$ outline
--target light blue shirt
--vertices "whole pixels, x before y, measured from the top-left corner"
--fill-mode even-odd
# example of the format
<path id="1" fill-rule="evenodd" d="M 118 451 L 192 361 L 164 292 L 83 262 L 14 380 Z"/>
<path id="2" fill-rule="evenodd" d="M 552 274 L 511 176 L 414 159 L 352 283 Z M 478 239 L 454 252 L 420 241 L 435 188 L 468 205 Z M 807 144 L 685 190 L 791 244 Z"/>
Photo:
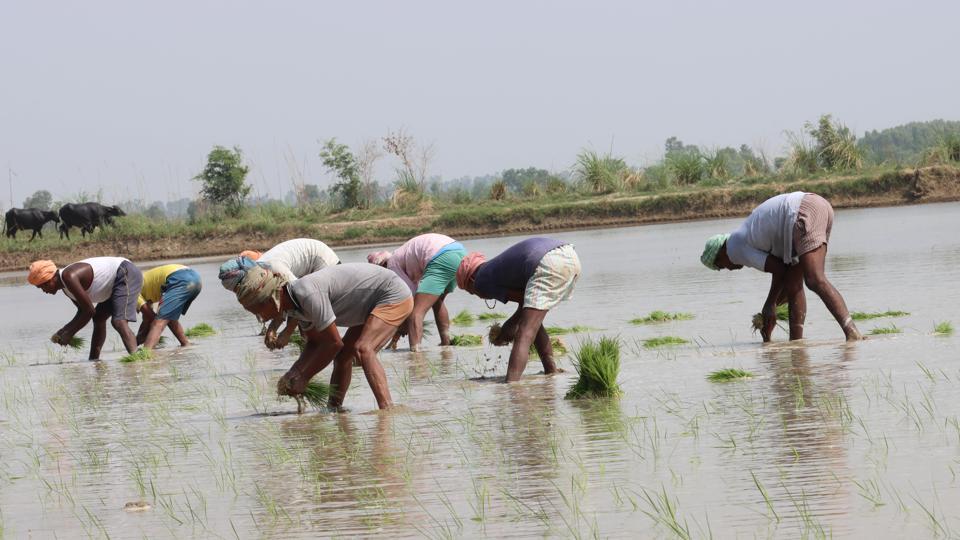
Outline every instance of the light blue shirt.
<path id="1" fill-rule="evenodd" d="M 757 207 L 737 230 L 733 232 L 727 241 L 727 255 L 733 263 L 747 266 L 763 271 L 767 256 L 771 255 L 783 261 L 787 265 L 796 264 L 800 261 L 794 256 L 793 243 L 793 233 L 801 201 L 806 193 L 798 191 L 773 197 L 767 200 Z"/>

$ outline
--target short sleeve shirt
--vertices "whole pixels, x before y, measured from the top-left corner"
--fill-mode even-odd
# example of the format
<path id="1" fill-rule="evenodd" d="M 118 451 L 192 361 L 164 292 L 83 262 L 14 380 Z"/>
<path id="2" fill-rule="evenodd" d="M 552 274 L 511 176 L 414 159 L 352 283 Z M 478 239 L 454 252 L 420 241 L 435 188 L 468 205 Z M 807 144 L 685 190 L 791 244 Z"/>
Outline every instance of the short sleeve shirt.
<path id="1" fill-rule="evenodd" d="M 137 302 L 138 309 L 146 303 L 155 303 L 160 301 L 162 294 L 162 288 L 168 277 L 173 273 L 187 267 L 183 265 L 175 264 L 170 264 L 153 268 L 143 272 L 143 286 Z"/>
<path id="2" fill-rule="evenodd" d="M 386 267 L 398 274 L 412 291 L 416 291 L 417 285 L 422 277 L 429 262 L 446 246 L 455 243 L 454 239 L 444 235 L 435 233 L 429 233 L 420 235 L 409 240 L 393 252 Z"/>
<path id="3" fill-rule="evenodd" d="M 290 282 L 327 267 L 337 265 L 340 261 L 335 252 L 324 243 L 313 239 L 301 238 L 282 242 L 264 253 L 256 262 L 283 275 Z"/>
<path id="4" fill-rule="evenodd" d="M 397 304 L 412 296 L 410 290 L 394 272 L 382 267 L 366 263 L 352 263 L 333 266 L 305 276 L 288 286 L 288 292 L 296 308 L 289 315 L 308 324 L 307 329 L 322 330 L 332 324 L 342 327 L 362 326 L 373 310 L 380 305 Z"/>
<path id="5" fill-rule="evenodd" d="M 476 272 L 474 286 L 477 293 L 480 297 L 495 299 L 504 303 L 508 302 L 507 295 L 508 290 L 523 291 L 545 254 L 568 243 L 554 239 L 541 237 L 534 237 L 515 244 L 496 257 L 484 263 Z"/>
<path id="6" fill-rule="evenodd" d="M 733 263 L 747 266 L 764 271 L 767 256 L 771 255 L 781 260 L 787 265 L 796 264 L 798 261 L 793 252 L 793 233 L 801 201 L 806 192 L 794 192 L 772 197 L 757 207 L 737 230 L 733 232 L 727 241 L 727 254 Z"/>

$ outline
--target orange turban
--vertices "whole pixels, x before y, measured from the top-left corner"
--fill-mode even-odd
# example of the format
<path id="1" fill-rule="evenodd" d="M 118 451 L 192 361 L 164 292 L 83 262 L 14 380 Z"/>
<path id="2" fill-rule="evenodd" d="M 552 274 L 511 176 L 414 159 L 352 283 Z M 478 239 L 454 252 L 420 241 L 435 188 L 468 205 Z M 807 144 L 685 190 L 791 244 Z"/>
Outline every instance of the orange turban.
<path id="1" fill-rule="evenodd" d="M 57 268 L 54 262 L 49 260 L 39 260 L 32 263 L 29 268 L 28 281 L 31 285 L 38 286 L 47 282 L 55 276 Z"/>
<path id="2" fill-rule="evenodd" d="M 241 257 L 245 257 L 250 259 L 254 261 L 258 260 L 261 256 L 261 252 L 256 251 L 252 250 L 244 250 L 238 255 Z"/>
<path id="3" fill-rule="evenodd" d="M 485 256 L 479 252 L 472 252 L 463 258 L 458 268 L 456 275 L 457 285 L 462 289 L 473 294 L 474 288 L 471 283 L 471 279 L 482 264 L 486 262 Z"/>

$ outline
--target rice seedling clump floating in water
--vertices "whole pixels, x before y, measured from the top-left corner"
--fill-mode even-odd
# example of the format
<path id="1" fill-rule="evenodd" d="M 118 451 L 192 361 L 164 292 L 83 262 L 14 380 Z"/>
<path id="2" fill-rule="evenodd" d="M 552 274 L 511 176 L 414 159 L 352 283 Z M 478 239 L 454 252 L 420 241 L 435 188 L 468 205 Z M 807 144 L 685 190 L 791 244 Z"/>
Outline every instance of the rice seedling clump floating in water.
<path id="1" fill-rule="evenodd" d="M 900 311 L 892 311 L 888 310 L 883 312 L 865 312 L 855 311 L 850 313 L 851 318 L 854 320 L 866 320 L 878 318 L 895 317 L 900 317 L 909 316 L 910 312 Z"/>
<path id="2" fill-rule="evenodd" d="M 934 331 L 935 334 L 944 336 L 953 335 L 954 329 L 950 321 L 943 321 L 935 324 Z"/>
<path id="3" fill-rule="evenodd" d="M 493 320 L 499 320 L 506 319 L 507 315 L 503 313 L 497 312 L 484 312 L 486 313 L 481 313 L 477 316 L 478 320 L 482 321 Z"/>
<path id="4" fill-rule="evenodd" d="M 592 330 L 592 328 L 585 326 L 579 325 L 575 325 L 571 327 L 549 326 L 545 328 L 548 335 L 563 335 L 567 334 L 580 333 Z"/>
<path id="5" fill-rule="evenodd" d="M 710 373 L 707 377 L 708 380 L 712 382 L 726 382 L 740 379 L 753 377 L 753 373 L 737 368 L 726 368 Z"/>
<path id="6" fill-rule="evenodd" d="M 602 336 L 599 341 L 588 340 L 584 341 L 579 349 L 574 355 L 574 367 L 579 375 L 578 379 L 565 396 L 568 399 L 617 397 L 623 394 L 617 381 L 620 365 L 620 344 L 618 340 Z"/>
<path id="7" fill-rule="evenodd" d="M 216 333 L 215 329 L 210 325 L 206 323 L 199 323 L 186 331 L 185 334 L 188 338 L 207 337 L 208 336 L 215 335 Z"/>
<path id="8" fill-rule="evenodd" d="M 451 320 L 452 323 L 459 326 L 468 326 L 474 323 L 475 319 L 473 315 L 467 310 L 462 310 L 454 317 Z"/>
<path id="9" fill-rule="evenodd" d="M 877 327 L 870 330 L 870 335 L 896 334 L 902 333 L 901 329 L 892 323 L 888 326 L 884 327 Z"/>
<path id="10" fill-rule="evenodd" d="M 153 359 L 153 355 L 151 349 L 141 348 L 132 353 L 121 357 L 119 361 L 123 363 L 131 363 Z"/>
<path id="11" fill-rule="evenodd" d="M 635 318 L 629 321 L 632 324 L 638 325 L 647 324 L 662 323 L 671 321 L 688 320 L 693 319 L 694 315 L 689 313 L 671 312 L 657 310 L 644 317 Z"/>
<path id="12" fill-rule="evenodd" d="M 686 344 L 690 342 L 683 338 L 675 336 L 662 336 L 644 340 L 643 343 L 645 348 L 655 348 L 663 346 L 669 346 Z"/>
<path id="13" fill-rule="evenodd" d="M 482 336 L 474 334 L 461 334 L 452 336 L 451 341 L 451 346 L 477 346 L 482 345 Z"/>

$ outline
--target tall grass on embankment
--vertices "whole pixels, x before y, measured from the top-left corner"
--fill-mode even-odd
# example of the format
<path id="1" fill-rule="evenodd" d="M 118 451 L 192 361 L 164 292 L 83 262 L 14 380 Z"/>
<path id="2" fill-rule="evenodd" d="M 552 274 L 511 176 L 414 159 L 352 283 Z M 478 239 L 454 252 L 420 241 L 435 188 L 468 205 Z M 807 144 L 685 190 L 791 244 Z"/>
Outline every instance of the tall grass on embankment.
<path id="1" fill-rule="evenodd" d="M 579 349 L 574 355 L 574 367 L 580 377 L 565 395 L 567 399 L 620 397 L 622 390 L 617 381 L 620 367 L 620 342 L 616 339 L 603 337 L 596 341 L 588 339 L 582 343 Z"/>

